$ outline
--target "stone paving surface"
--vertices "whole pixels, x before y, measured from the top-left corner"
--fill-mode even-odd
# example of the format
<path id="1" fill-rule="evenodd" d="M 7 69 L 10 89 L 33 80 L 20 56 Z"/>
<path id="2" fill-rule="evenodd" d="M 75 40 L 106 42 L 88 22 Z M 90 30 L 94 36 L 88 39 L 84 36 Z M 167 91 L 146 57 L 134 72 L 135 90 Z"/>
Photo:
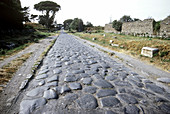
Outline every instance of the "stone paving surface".
<path id="1" fill-rule="evenodd" d="M 163 114 L 170 113 L 170 93 L 163 88 L 159 86 L 147 79 L 143 76 L 138 74 L 124 66 L 120 63 L 118 63 L 103 53 L 99 52 L 99 51 L 87 46 L 80 42 L 73 36 L 65 34 L 61 34 L 58 38 L 56 42 L 44 60 L 43 64 L 32 81 L 29 84 L 25 92 L 24 98 L 20 104 L 20 114 L 30 114 L 28 113 L 38 114 L 42 113 L 47 114 L 65 114 L 69 113 L 72 114 L 76 113 L 81 114 L 143 114 Z"/>

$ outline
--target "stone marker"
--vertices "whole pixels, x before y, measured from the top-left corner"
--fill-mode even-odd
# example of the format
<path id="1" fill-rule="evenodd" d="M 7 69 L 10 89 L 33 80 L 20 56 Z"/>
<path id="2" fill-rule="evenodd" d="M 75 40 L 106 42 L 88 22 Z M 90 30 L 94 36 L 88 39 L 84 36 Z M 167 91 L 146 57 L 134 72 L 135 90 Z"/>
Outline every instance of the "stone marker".
<path id="1" fill-rule="evenodd" d="M 116 44 L 113 44 L 112 42 L 111 46 L 118 47 L 120 45 Z"/>
<path id="2" fill-rule="evenodd" d="M 115 41 L 111 40 L 110 39 L 110 43 L 113 43 Z"/>
<path id="3" fill-rule="evenodd" d="M 143 46 L 141 53 L 141 54 L 145 56 L 153 58 L 151 57 L 155 56 L 153 55 L 159 52 L 159 49 L 158 48 L 144 47 Z"/>
<path id="4" fill-rule="evenodd" d="M 96 38 L 92 38 L 92 40 L 98 40 Z"/>

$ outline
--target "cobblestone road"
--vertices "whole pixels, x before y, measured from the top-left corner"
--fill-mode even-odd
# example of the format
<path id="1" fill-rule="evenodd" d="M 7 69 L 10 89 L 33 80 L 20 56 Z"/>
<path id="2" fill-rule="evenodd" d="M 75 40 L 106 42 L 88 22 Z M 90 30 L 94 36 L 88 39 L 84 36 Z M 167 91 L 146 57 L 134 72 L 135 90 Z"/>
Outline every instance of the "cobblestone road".
<path id="1" fill-rule="evenodd" d="M 170 94 L 163 88 L 159 86 L 147 79 L 143 76 L 136 73 L 127 68 L 120 63 L 118 63 L 103 53 L 90 47 L 85 45 L 73 36 L 65 34 L 61 34 L 58 38 L 56 42 L 44 60 L 43 64 L 32 81 L 29 84 L 25 92 L 24 98 L 20 104 L 20 114 L 27 114 L 32 113 L 39 114 L 65 114 L 69 113 L 72 114 L 76 113 L 83 114 L 116 114 L 114 113 L 123 114 L 162 114 L 170 113 Z"/>

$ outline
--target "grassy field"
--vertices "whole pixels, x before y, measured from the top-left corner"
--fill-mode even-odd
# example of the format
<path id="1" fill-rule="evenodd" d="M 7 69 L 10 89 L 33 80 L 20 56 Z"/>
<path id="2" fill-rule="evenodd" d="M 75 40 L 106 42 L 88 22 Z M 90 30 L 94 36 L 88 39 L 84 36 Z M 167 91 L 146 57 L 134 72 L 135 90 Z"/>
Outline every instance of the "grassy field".
<path id="1" fill-rule="evenodd" d="M 85 39 L 98 44 L 116 51 L 128 54 L 143 61 L 145 61 L 158 67 L 169 72 L 170 68 L 170 40 L 163 40 L 156 38 L 151 38 L 135 37 L 127 35 L 121 35 L 110 33 L 96 33 L 91 34 L 85 33 L 76 33 L 73 35 L 76 35 L 83 39 Z M 142 47 L 150 47 L 157 48 L 159 49 L 159 53 L 154 56 L 153 58 L 145 57 L 141 55 L 141 51 Z M 113 44 L 117 44 L 117 46 L 111 46 L 110 41 L 111 40 L 113 40 Z M 96 38 L 96 40 L 92 40 L 92 38 Z M 106 35 L 104 36 L 103 34 L 104 34 Z"/>

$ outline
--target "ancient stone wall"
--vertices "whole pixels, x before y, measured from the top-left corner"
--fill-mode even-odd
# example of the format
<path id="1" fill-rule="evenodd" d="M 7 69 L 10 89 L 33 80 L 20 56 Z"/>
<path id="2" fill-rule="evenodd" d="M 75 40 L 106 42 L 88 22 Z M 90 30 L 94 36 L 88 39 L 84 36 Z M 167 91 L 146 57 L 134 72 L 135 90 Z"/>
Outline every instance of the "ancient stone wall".
<path id="1" fill-rule="evenodd" d="M 104 32 L 111 33 L 120 33 L 112 27 L 112 24 L 105 24 L 104 31 Z"/>
<path id="2" fill-rule="evenodd" d="M 137 34 L 136 35 L 138 34 L 147 35 L 145 34 L 150 35 L 154 34 L 153 33 L 153 28 L 154 20 L 152 19 L 146 19 L 142 21 L 128 22 L 123 23 L 122 27 L 122 31 L 121 32 L 125 34 L 129 34 L 133 35 Z"/>
<path id="3" fill-rule="evenodd" d="M 163 20 L 160 24 L 160 35 L 165 37 L 169 37 L 170 39 L 170 16 L 167 17 L 167 18 Z"/>

